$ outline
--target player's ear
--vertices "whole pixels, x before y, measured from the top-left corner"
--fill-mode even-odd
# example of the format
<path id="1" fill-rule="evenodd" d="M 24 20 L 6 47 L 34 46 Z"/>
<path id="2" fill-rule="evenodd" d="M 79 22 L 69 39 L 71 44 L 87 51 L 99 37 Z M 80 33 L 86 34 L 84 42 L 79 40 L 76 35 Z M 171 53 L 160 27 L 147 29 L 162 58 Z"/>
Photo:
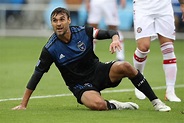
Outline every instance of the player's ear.
<path id="1" fill-rule="evenodd" d="M 68 21 L 68 23 L 71 24 L 71 18 L 69 16 Z"/>

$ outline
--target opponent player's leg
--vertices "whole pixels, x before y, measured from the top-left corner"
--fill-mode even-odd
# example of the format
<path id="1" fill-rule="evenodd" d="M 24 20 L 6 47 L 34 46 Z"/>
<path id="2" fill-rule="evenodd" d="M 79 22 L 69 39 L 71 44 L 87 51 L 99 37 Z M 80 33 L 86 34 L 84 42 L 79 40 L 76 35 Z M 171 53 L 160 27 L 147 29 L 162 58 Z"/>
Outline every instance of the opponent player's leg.
<path id="1" fill-rule="evenodd" d="M 119 29 L 118 31 L 120 39 L 120 43 L 121 43 L 122 50 L 116 52 L 116 59 L 120 61 L 124 61 L 125 59 L 124 46 L 124 38 L 123 34 Z"/>
<path id="2" fill-rule="evenodd" d="M 141 38 L 137 40 L 137 47 L 134 53 L 133 58 L 133 63 L 135 68 L 137 69 L 143 74 L 144 69 L 146 64 L 147 58 L 148 53 L 150 52 L 149 47 L 150 49 L 150 42 L 151 44 L 150 39 L 151 41 L 150 37 L 146 37 L 148 38 Z M 145 99 L 146 97 L 145 95 L 136 88 L 135 89 L 135 94 L 138 99 Z"/>
<path id="3" fill-rule="evenodd" d="M 135 9 L 134 18 L 134 29 L 135 37 L 137 45 L 137 47 L 134 53 L 133 57 L 133 61 L 134 67 L 140 71 L 143 75 L 144 68 L 146 64 L 147 58 L 147 54 L 149 53 L 150 43 L 151 43 L 150 41 L 152 36 L 157 36 L 155 35 L 154 24 L 154 18 L 150 15 L 145 14 L 140 12 L 141 11 L 136 11 L 136 7 Z M 145 99 L 145 95 L 144 95 L 138 91 L 135 87 L 135 94 L 138 99 Z"/>
<path id="4" fill-rule="evenodd" d="M 122 50 L 116 52 L 116 59 L 120 61 L 124 61 L 125 57 L 124 50 L 124 37 L 121 31 L 119 30 L 118 29 L 118 25 L 120 25 L 120 21 L 118 13 L 118 9 L 117 2 L 115 1 L 111 1 L 107 3 L 106 6 L 101 7 L 103 8 L 104 17 L 106 25 L 108 25 L 108 29 L 118 31 L 120 38 L 120 39 Z M 109 8 L 113 8 L 114 9 L 109 9 Z"/>
<path id="5" fill-rule="evenodd" d="M 91 3 L 89 8 L 90 10 L 88 12 L 88 16 L 87 23 L 91 26 L 95 28 L 98 28 L 98 24 L 100 23 L 102 16 L 103 18 L 101 7 L 101 5 L 97 4 L 93 4 Z M 93 41 L 93 48 L 94 52 L 96 48 L 96 44 L 97 40 L 95 38 Z"/>
<path id="6" fill-rule="evenodd" d="M 158 37 L 160 42 L 162 55 L 163 55 L 163 68 L 165 73 L 166 87 L 167 85 L 166 94 L 166 99 L 170 101 L 178 102 L 182 102 L 181 101 L 175 94 L 175 90 L 174 87 L 176 82 L 177 66 L 175 53 L 174 52 L 174 48 L 173 43 L 175 39 L 175 33 L 174 16 L 172 12 L 169 14 L 164 15 L 166 16 L 162 16 L 157 19 L 156 18 L 155 25 L 157 30 L 156 30 L 158 33 Z M 169 10 L 173 8 L 168 9 Z"/>
<path id="7" fill-rule="evenodd" d="M 176 96 L 175 91 L 175 85 L 176 81 L 177 69 L 176 57 L 174 51 L 173 40 L 166 38 L 160 35 L 159 34 L 159 39 L 161 43 L 161 50 L 163 57 L 163 69 L 165 74 L 166 86 L 166 92 L 165 99 L 170 101 L 177 102 L 181 102 L 181 100 Z"/>
<path id="8" fill-rule="evenodd" d="M 140 90 L 141 92 L 145 94 L 152 103 L 155 109 L 155 110 L 162 111 L 167 111 L 171 110 L 170 107 L 166 106 L 155 94 L 147 81 L 143 75 L 129 63 L 127 62 L 115 62 L 112 66 L 110 70 L 110 71 L 109 75 L 112 82 L 116 82 L 125 77 L 128 77 L 136 88 Z"/>

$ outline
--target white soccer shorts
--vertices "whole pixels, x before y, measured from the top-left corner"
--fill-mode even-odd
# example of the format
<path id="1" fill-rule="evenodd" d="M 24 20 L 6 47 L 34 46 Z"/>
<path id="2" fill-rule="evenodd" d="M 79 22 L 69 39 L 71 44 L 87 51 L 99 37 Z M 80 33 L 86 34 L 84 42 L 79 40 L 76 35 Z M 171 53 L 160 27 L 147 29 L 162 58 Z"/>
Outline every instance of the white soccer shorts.
<path id="1" fill-rule="evenodd" d="M 99 23 L 101 20 L 102 18 L 105 22 L 105 24 L 109 25 L 113 25 L 118 26 L 120 23 L 118 15 L 118 10 L 116 0 L 113 1 L 115 2 L 109 1 L 108 2 L 106 1 L 102 3 L 98 2 L 100 3 L 93 3 L 93 1 L 90 5 L 90 11 L 88 15 L 88 21 L 87 19 L 88 23 L 90 23 L 99 24 Z"/>
<path id="2" fill-rule="evenodd" d="M 165 37 L 175 40 L 175 29 L 174 18 L 172 13 L 163 15 L 163 13 L 161 14 L 144 14 L 140 12 L 136 11 L 135 10 L 134 17 L 134 28 L 135 36 L 136 40 L 145 37 L 150 37 L 151 35 L 151 40 L 153 40 L 157 38 L 157 33 Z"/>

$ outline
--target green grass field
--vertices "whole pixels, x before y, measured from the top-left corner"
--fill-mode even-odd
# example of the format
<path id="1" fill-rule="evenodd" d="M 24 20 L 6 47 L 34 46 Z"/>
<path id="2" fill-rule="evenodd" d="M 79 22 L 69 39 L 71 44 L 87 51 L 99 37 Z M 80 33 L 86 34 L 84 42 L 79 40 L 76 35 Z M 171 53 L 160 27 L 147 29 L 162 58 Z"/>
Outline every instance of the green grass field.
<path id="1" fill-rule="evenodd" d="M 141 109 L 137 110 L 125 110 L 117 111 L 119 110 L 109 111 L 92 111 L 83 106 L 78 104 L 75 99 L 65 85 L 58 71 L 54 65 L 51 68 L 49 72 L 45 74 L 41 81 L 38 85 L 36 90 L 33 94 L 28 106 L 26 111 L 12 111 L 11 108 L 19 104 L 25 89 L 25 87 L 34 69 L 43 46 L 47 42 L 47 38 L 11 37 L 0 37 L 0 123 L 121 123 L 119 122 L 127 123 L 184 123 L 184 114 L 180 113 L 184 110 L 184 95 L 183 97 L 184 89 L 184 40 L 175 40 L 175 53 L 177 57 L 178 69 L 176 88 L 177 95 L 182 99 L 182 103 L 176 103 L 164 101 L 165 87 L 165 80 L 162 65 L 162 57 L 158 41 L 152 42 L 150 55 L 148 55 L 148 59 L 144 74 L 157 95 L 157 96 L 173 109 L 169 112 L 158 112 L 154 110 L 148 99 L 144 100 L 139 100 L 135 98 L 133 90 L 134 88 L 128 79 L 123 79 L 121 84 L 117 88 L 107 89 L 101 93 L 105 99 L 115 99 L 121 101 L 131 101 L 137 103 Z M 97 44 L 96 53 L 100 60 L 106 62 L 106 61 L 115 60 L 115 54 L 111 55 L 109 51 L 110 40 L 106 41 L 99 41 Z M 126 61 L 132 62 L 132 58 L 136 45 L 134 41 L 129 39 L 125 41 L 125 55 Z"/>

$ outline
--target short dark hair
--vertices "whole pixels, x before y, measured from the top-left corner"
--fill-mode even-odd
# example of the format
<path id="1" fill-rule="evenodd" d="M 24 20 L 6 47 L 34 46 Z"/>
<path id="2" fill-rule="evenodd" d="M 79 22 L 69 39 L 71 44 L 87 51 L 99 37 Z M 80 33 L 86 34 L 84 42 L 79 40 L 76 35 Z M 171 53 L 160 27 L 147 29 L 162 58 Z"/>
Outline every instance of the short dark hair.
<path id="1" fill-rule="evenodd" d="M 66 14 L 68 19 L 70 18 L 70 13 L 67 9 L 60 7 L 58 7 L 54 9 L 51 14 L 50 19 L 51 19 L 51 21 L 53 16 L 58 14 L 61 13 L 65 13 Z"/>

